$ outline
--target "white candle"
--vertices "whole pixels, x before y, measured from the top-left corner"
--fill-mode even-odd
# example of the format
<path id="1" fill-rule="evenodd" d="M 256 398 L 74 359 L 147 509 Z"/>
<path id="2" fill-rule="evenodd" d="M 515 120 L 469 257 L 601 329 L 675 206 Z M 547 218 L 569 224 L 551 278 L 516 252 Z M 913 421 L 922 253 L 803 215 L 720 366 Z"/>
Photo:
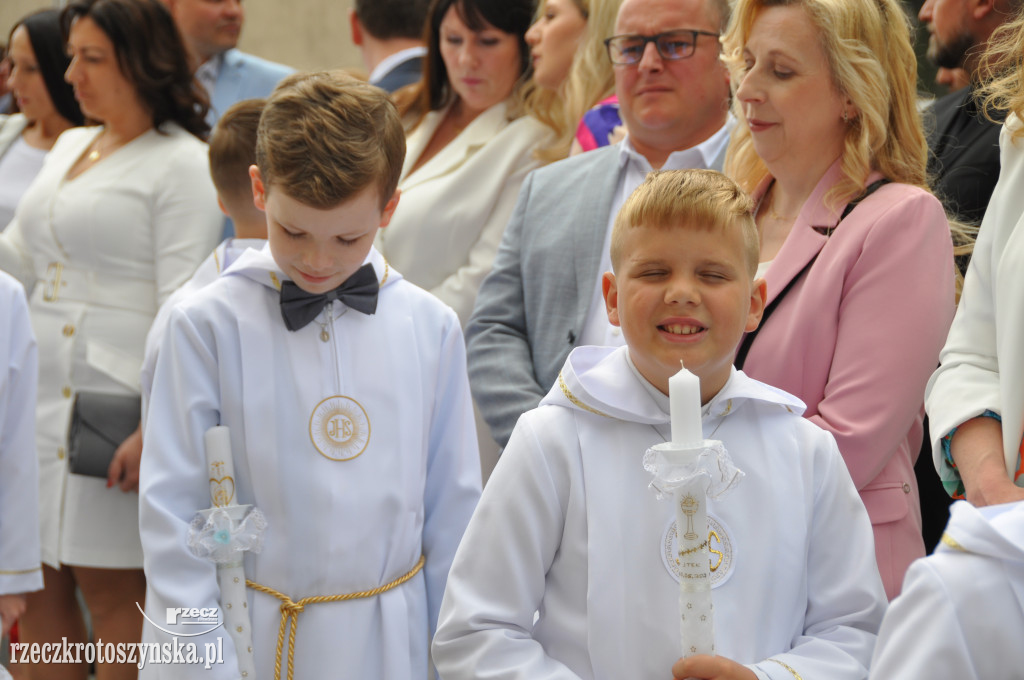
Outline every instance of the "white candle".
<path id="1" fill-rule="evenodd" d="M 700 444 L 703 440 L 701 417 L 700 383 L 698 378 L 684 367 L 669 379 L 669 388 L 672 443 L 677 446 L 692 446 Z"/>

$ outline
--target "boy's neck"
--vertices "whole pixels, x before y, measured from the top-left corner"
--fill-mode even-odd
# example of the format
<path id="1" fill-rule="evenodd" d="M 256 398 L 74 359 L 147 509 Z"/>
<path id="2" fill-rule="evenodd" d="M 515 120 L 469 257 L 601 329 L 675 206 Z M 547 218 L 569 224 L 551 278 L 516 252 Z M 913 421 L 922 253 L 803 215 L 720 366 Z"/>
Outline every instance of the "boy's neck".
<path id="1" fill-rule="evenodd" d="M 261 213 L 259 218 L 251 220 L 239 220 L 232 217 L 234 224 L 235 238 L 244 239 L 267 239 L 267 226 L 265 216 Z"/>

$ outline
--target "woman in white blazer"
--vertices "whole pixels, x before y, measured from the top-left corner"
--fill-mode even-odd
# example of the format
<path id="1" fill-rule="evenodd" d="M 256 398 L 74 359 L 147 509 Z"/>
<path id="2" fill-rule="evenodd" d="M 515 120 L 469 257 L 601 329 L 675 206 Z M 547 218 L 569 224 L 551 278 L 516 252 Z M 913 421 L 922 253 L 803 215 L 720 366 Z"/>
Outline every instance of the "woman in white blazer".
<path id="1" fill-rule="evenodd" d="M 24 643 L 76 643 L 88 640 L 74 590 L 80 589 L 90 612 L 94 637 L 110 644 L 140 640 L 145 587 L 138 521 L 138 474 L 141 452 L 140 430 L 127 437 L 116 450 L 105 479 L 70 473 L 68 463 L 68 428 L 76 395 L 87 392 L 131 396 L 139 394 L 139 373 L 146 335 L 157 309 L 215 246 L 223 223 L 208 169 L 205 116 L 207 105 L 195 87 L 184 48 L 167 8 L 158 0 L 78 0 L 66 6 L 61 18 L 71 62 L 66 75 L 86 116 L 103 125 L 70 129 L 61 135 L 0 240 L 0 267 L 18 276 L 29 292 L 29 307 L 39 355 L 36 438 L 44 589 L 27 596 L 27 609 L 19 623 Z M 133 664 L 97 664 L 97 680 L 134 679 L 138 670 Z M 62 678 L 86 678 L 88 664 L 62 666 Z M 29 671 L 32 677 L 52 677 L 50 665 Z"/>
<path id="2" fill-rule="evenodd" d="M 399 96 L 404 114 L 415 121 L 407 140 L 407 152 L 399 184 L 401 199 L 390 224 L 378 237 L 378 249 L 409 280 L 433 293 L 456 311 L 464 327 L 469 319 L 481 281 L 489 271 L 525 175 L 540 163 L 531 156 L 535 146 L 549 134 L 546 127 L 522 113 L 521 90 L 529 73 L 529 51 L 523 39 L 533 17 L 531 0 L 433 0 L 429 16 L 428 53 L 424 62 L 424 78 L 414 89 Z"/>
<path id="3" fill-rule="evenodd" d="M 42 10 L 28 15 L 15 24 L 9 37 L 11 70 L 8 83 L 21 113 L 0 116 L 0 230 L 4 229 L 13 216 L 18 202 L 42 166 L 45 156 L 61 133 L 71 127 L 84 124 L 83 116 L 70 87 L 63 77 L 69 63 L 61 34 L 60 13 L 56 10 Z"/>
<path id="4" fill-rule="evenodd" d="M 1024 46 L 1024 15 L 1002 26 L 994 36 L 987 56 L 1002 55 L 999 59 L 983 59 L 989 66 L 986 106 L 1009 112 L 1000 135 L 1001 165 L 999 178 L 983 219 L 958 308 L 937 369 L 929 382 L 925 406 L 931 421 L 934 462 L 948 492 L 977 506 L 1024 500 L 1022 455 L 1024 451 L 1024 260 L 1024 195 L 1019 188 L 1024 184 L 1024 72 L 1017 63 Z"/>

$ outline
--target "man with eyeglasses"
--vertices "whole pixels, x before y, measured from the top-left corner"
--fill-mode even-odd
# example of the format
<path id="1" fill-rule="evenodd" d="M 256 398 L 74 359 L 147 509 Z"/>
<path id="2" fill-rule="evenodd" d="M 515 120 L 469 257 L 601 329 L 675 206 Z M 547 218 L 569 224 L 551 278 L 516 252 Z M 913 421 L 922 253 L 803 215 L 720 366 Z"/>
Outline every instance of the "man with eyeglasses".
<path id="1" fill-rule="evenodd" d="M 536 171 L 526 178 L 490 275 L 483 282 L 467 332 L 468 361 L 472 391 L 479 408 L 499 444 L 505 445 L 520 414 L 537 406 L 556 379 L 570 351 L 578 345 L 623 345 L 621 331 L 609 324 L 601 291 L 601 275 L 610 269 L 609 243 L 612 221 L 625 200 L 652 169 L 722 168 L 730 128 L 728 75 L 720 59 L 719 35 L 729 20 L 729 0 L 623 0 L 614 31 L 605 43 L 615 71 L 616 92 L 627 136 L 622 142 L 561 161 Z"/>

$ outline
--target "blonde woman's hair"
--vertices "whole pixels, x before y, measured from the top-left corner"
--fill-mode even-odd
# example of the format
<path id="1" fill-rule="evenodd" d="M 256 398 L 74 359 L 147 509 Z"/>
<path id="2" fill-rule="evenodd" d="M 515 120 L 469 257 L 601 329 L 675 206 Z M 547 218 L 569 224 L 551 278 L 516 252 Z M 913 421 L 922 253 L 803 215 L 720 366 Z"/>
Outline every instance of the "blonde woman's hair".
<path id="1" fill-rule="evenodd" d="M 751 279 L 755 274 L 759 260 L 759 235 L 752 213 L 753 201 L 735 182 L 719 172 L 708 170 L 671 170 L 650 172 L 643 183 L 629 196 L 616 216 L 612 232 L 610 249 L 611 263 L 616 270 L 624 255 L 623 248 L 627 231 L 634 228 L 720 230 L 733 226 L 740 228 L 743 239 L 744 257 Z"/>
<path id="2" fill-rule="evenodd" d="M 1012 112 L 1024 123 L 1024 8 L 1024 4 L 1015 1 L 1016 16 L 1011 20 L 1001 25 L 992 35 L 980 63 L 980 81 L 984 84 L 977 94 L 982 102 L 982 110 L 989 119 L 999 123 L 992 115 L 996 112 Z M 1024 136 L 1024 126 L 1018 126 L 1012 130 L 1013 139 Z"/>
<path id="3" fill-rule="evenodd" d="M 739 0 L 724 39 L 724 59 L 731 72 L 734 89 L 741 82 L 744 67 L 743 50 L 757 16 L 766 7 L 785 6 L 802 7 L 815 26 L 837 91 L 851 102 L 856 112 L 849 122 L 841 162 L 842 179 L 825 198 L 836 209 L 863 192 L 868 175 L 875 170 L 891 181 L 927 188 L 927 146 L 916 98 L 917 62 L 911 43 L 910 23 L 898 0 Z M 769 172 L 753 147 L 752 137 L 741 111 L 742 104 L 734 97 L 734 113 L 740 121 L 733 132 L 726 160 L 726 170 L 746 191 L 752 191 Z"/>
<path id="4" fill-rule="evenodd" d="M 587 24 L 569 72 L 565 80 L 557 90 L 542 89 L 533 84 L 526 98 L 526 112 L 553 130 L 555 134 L 550 142 L 536 149 L 534 156 L 545 163 L 567 158 L 579 123 L 586 111 L 614 92 L 614 74 L 603 41 L 612 35 L 621 0 L 573 0 L 587 18 Z"/>

